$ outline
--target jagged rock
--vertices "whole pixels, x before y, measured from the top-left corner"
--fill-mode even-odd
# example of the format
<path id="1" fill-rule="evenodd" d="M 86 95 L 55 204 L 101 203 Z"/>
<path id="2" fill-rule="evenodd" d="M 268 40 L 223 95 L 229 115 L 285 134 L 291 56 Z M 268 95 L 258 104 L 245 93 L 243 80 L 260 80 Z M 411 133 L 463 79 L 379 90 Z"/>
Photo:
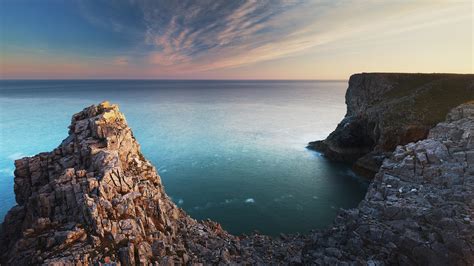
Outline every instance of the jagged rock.
<path id="1" fill-rule="evenodd" d="M 15 161 L 15 192 L 18 205 L 10 210 L 5 219 L 2 231 L 2 263 L 11 265 L 47 263 L 95 263 L 108 256 L 119 258 L 124 264 L 147 263 L 161 260 L 160 256 L 165 254 L 158 252 L 154 257 L 152 243 L 161 242 L 167 247 L 166 254 L 173 260 L 179 260 L 175 250 L 183 246 L 184 240 L 198 237 L 197 231 L 193 229 L 198 223 L 176 207 L 166 195 L 156 170 L 141 154 L 140 148 L 127 124 L 124 116 L 115 105 L 106 102 L 86 108 L 73 116 L 69 130 L 69 136 L 54 151 Z M 224 242 L 235 238 L 222 230 L 218 235 L 210 228 L 202 224 L 206 236 L 214 242 L 217 250 L 225 248 Z M 42 254 L 40 258 L 31 254 Z M 192 249 L 184 252 L 192 254 Z M 201 244 L 207 246 L 206 240 Z M 199 260 L 206 261 L 205 257 Z"/>
<path id="2" fill-rule="evenodd" d="M 365 198 L 356 209 L 341 211 L 330 228 L 305 235 L 284 235 L 279 240 L 257 234 L 237 237 L 229 234 L 217 223 L 209 221 L 198 222 L 188 216 L 168 198 L 155 168 L 141 155 L 139 146 L 118 107 L 105 102 L 87 108 L 73 116 L 68 137 L 54 151 L 15 161 L 15 189 L 17 205 L 8 212 L 1 227 L 0 238 L 0 264 L 5 265 L 88 265 L 110 260 L 126 265 L 151 264 L 170 265 L 183 264 L 278 264 L 355 265 L 415 264 L 434 265 L 472 265 L 474 261 L 474 192 L 474 103 L 459 106 L 449 113 L 446 120 L 431 130 L 428 139 L 398 147 L 383 164 L 369 188 Z"/>
<path id="3" fill-rule="evenodd" d="M 398 145 L 403 145 L 426 138 L 430 129 L 445 119 L 447 113 L 453 108 L 463 103 L 474 99 L 474 75 L 444 74 L 412 74 L 390 73 L 364 73 L 351 75 L 346 95 L 347 113 L 334 131 L 325 140 L 308 143 L 308 148 L 322 152 L 329 159 L 353 163 L 354 170 L 360 174 L 372 178 L 377 172 L 383 161 Z"/>

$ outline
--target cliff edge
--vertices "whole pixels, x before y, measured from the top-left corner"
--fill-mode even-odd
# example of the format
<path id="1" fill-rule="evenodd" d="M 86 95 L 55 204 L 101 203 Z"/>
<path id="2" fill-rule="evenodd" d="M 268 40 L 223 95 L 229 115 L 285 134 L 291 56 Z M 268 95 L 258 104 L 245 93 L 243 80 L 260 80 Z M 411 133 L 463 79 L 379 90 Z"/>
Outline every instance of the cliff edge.
<path id="1" fill-rule="evenodd" d="M 332 160 L 350 162 L 358 173 L 369 177 L 373 177 L 386 157 L 399 145 L 403 145 L 426 138 L 430 129 L 443 120 L 451 109 L 474 98 L 474 74 L 416 74 L 394 73 L 364 73 L 352 75 L 349 80 L 349 86 L 346 93 L 347 114 L 337 127 L 325 140 L 308 143 L 308 148 L 322 152 L 327 157 Z"/>
<path id="2" fill-rule="evenodd" d="M 95 265 L 109 259 L 121 265 L 225 264 L 259 264 L 374 265 L 396 264 L 411 265 L 473 265 L 474 255 L 474 103 L 462 105 L 453 109 L 445 120 L 431 130 L 426 140 L 400 146 L 386 159 L 369 188 L 366 196 L 356 209 L 341 210 L 334 222 L 327 230 L 315 231 L 305 235 L 283 235 L 279 240 L 256 234 L 248 236 L 232 236 L 213 221 L 197 221 L 189 217 L 170 200 L 155 169 L 143 156 L 139 146 L 118 107 L 105 102 L 86 108 L 73 116 L 69 130 L 69 135 L 55 150 L 15 161 L 15 191 L 17 204 L 7 214 L 0 230 L 0 264 L 5 265 Z"/>

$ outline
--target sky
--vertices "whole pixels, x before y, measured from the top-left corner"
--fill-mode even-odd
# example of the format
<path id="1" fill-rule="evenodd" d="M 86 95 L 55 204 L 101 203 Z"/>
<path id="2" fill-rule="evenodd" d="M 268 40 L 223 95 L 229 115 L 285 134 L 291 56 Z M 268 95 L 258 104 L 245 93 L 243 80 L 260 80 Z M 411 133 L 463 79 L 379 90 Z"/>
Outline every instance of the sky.
<path id="1" fill-rule="evenodd" d="M 474 0 L 315 0 L 299 1 L 293 0 L 198 0 L 194 1 L 158 0 L 0 0 L 0 79 L 83 79 L 94 78 L 167 79 L 347 79 L 352 73 L 367 72 L 413 72 L 474 73 L 473 35 L 474 25 L 473 17 Z"/>

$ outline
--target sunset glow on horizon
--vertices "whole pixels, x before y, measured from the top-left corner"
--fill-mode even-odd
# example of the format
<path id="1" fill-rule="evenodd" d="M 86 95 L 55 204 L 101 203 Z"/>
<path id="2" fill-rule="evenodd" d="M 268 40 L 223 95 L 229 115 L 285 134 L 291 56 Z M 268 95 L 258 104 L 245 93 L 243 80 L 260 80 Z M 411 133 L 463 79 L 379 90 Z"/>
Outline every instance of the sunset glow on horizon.
<path id="1" fill-rule="evenodd" d="M 454 1 L 407 0 L 387 1 L 269 1 L 148 1 L 144 0 L 116 1 L 53 1 L 19 1 L 8 0 L 0 2 L 0 79 L 107 78 L 232 79 L 347 79 L 350 74 L 360 72 L 414 72 L 473 73 L 473 2 L 468 0 Z"/>

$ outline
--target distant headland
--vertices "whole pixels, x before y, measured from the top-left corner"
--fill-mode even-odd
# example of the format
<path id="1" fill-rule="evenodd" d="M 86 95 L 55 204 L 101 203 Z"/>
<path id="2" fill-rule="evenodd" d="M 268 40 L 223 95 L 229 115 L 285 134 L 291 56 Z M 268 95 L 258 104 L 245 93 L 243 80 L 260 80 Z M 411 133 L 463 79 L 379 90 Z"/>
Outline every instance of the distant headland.
<path id="1" fill-rule="evenodd" d="M 430 129 L 443 120 L 451 109 L 474 98 L 474 74 L 468 74 L 376 73 L 363 73 L 351 75 L 346 95 L 347 113 L 336 129 L 324 141 L 315 141 L 308 144 L 308 148 L 319 151 L 331 160 L 348 162 L 353 163 L 354 170 L 361 174 L 371 178 L 378 172 L 380 166 L 385 158 L 389 157 L 398 145 L 403 145 L 426 138 Z"/>

